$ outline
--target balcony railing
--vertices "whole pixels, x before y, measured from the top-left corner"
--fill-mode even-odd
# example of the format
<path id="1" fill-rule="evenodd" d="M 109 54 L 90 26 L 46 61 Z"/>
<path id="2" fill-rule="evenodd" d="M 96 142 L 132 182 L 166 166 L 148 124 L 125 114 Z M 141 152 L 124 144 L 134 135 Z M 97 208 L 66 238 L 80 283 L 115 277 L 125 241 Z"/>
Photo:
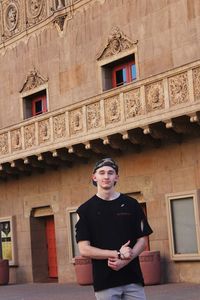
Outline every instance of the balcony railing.
<path id="1" fill-rule="evenodd" d="M 200 102 L 200 60 L 187 65 L 174 69 L 164 73 L 111 90 L 73 105 L 26 120 L 16 125 L 4 129 L 0 131 L 0 164 L 27 158 L 34 155 L 41 157 L 42 153 L 49 152 L 56 156 L 56 151 L 62 148 L 67 149 L 68 153 L 73 153 L 75 146 L 82 144 L 87 150 L 91 149 L 92 142 L 96 140 L 101 141 L 104 145 L 109 144 L 109 137 L 116 135 L 120 135 L 124 141 L 130 138 L 130 134 L 131 130 L 138 129 L 142 130 L 143 138 L 150 133 L 152 124 L 157 124 L 161 122 L 166 130 L 174 127 L 174 120 L 182 116 L 186 116 L 189 121 L 188 129 L 192 123 L 198 124 L 199 120 Z"/>

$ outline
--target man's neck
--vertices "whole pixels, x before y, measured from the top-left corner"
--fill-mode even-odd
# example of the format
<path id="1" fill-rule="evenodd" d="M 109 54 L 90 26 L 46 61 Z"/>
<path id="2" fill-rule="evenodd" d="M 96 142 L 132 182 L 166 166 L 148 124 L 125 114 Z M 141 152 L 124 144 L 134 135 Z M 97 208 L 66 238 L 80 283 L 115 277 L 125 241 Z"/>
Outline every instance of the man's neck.
<path id="1" fill-rule="evenodd" d="M 114 200 L 119 197 L 120 193 L 115 191 L 116 190 L 104 190 L 100 189 L 102 190 L 98 190 L 96 195 L 100 198 L 104 200 L 108 200 L 109 201 Z"/>

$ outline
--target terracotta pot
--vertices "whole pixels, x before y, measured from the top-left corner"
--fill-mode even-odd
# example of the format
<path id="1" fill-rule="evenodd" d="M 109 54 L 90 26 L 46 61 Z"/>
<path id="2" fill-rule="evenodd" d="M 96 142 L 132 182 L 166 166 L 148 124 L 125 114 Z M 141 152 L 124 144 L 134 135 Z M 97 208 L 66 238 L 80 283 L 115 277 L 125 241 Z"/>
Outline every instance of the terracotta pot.
<path id="1" fill-rule="evenodd" d="M 145 251 L 141 253 L 139 257 L 141 269 L 143 274 L 144 280 L 145 285 L 149 285 L 160 284 L 161 278 L 161 273 L 160 256 L 160 252 L 158 251 Z"/>
<path id="2" fill-rule="evenodd" d="M 93 283 L 92 266 L 91 259 L 89 258 L 85 258 L 81 256 L 77 256 L 76 258 L 75 256 L 75 270 L 77 281 L 78 284 L 83 285 L 90 285 Z"/>
<path id="3" fill-rule="evenodd" d="M 7 259 L 3 259 L 1 260 L 0 258 L 0 285 L 7 285 L 9 281 L 9 261 Z"/>

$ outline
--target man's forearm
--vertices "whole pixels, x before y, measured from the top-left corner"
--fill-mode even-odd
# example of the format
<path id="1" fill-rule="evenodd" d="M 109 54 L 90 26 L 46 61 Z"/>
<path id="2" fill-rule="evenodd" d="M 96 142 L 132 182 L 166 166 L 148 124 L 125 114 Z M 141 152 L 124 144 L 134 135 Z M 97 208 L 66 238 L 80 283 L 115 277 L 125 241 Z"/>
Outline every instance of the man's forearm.
<path id="1" fill-rule="evenodd" d="M 101 248 L 94 247 L 89 244 L 89 242 L 84 241 L 80 241 L 78 245 L 79 245 L 79 250 L 81 255 L 85 257 L 89 257 L 93 259 L 101 259 L 116 258 L 118 257 L 118 253 L 117 250 L 99 249 Z"/>

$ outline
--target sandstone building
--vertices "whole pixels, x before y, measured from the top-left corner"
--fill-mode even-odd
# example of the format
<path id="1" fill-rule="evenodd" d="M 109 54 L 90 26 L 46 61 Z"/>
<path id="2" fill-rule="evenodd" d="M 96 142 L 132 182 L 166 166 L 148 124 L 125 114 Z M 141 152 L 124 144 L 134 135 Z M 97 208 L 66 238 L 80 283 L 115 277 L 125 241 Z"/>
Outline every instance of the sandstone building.
<path id="1" fill-rule="evenodd" d="M 160 250 L 162 269 L 162 282 L 200 282 L 200 87 L 200 2 L 196 0 L 46 0 L 1 0 L 0 5 L 0 215 L 2 256 L 10 260 L 10 282 L 23 282 L 44 281 L 55 277 L 60 282 L 76 281 L 73 260 L 78 253 L 74 238 L 74 225 L 77 219 L 76 208 L 96 192 L 91 183 L 91 170 L 96 160 L 103 157 L 112 157 L 118 162 L 120 169 L 119 191 L 131 195 L 139 200 L 154 231 L 149 240 L 149 250 Z"/>

